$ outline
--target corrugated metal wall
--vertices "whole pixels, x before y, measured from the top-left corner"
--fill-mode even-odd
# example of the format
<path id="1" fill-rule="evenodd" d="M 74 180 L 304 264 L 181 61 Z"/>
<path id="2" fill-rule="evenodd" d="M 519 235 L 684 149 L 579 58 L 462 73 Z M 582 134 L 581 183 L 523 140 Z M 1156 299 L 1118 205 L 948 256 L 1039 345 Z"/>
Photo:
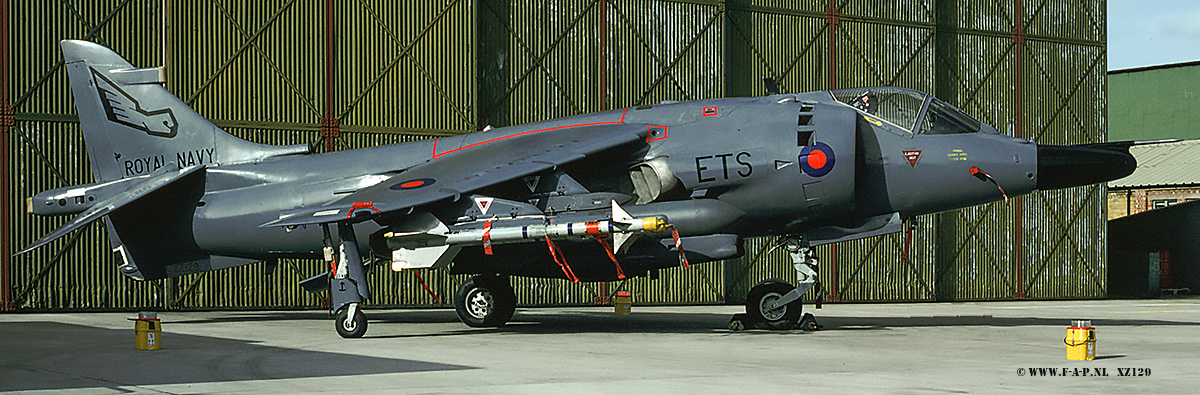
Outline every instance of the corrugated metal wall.
<path id="1" fill-rule="evenodd" d="M 57 42 L 68 37 L 101 42 L 142 67 L 167 63 L 168 88 L 229 132 L 255 142 L 310 145 L 321 151 L 328 139 L 336 150 L 381 145 L 659 101 L 765 94 L 760 78 L 773 77 L 785 93 L 885 84 L 933 92 L 1004 132 L 1044 143 L 1080 143 L 1104 141 L 1104 4 L 1099 1 L 996 2 L 979 0 L 872 1 L 684 0 L 573 0 L 569 1 L 433 0 L 396 5 L 356 0 L 169 1 L 166 41 L 162 40 L 162 0 L 8 2 L 8 88 L 3 99 L 15 109 L 15 125 L 8 129 L 9 205 L 4 210 L 10 248 L 26 246 L 67 219 L 25 215 L 23 198 L 46 189 L 92 181 Z M 818 248 L 827 294 L 810 296 L 839 301 L 968 300 L 1099 297 L 1105 293 L 1103 186 L 1037 193 L 1018 200 L 914 218 L 911 231 Z M 118 275 L 103 227 L 96 224 L 34 252 L 10 259 L 7 273 L 9 297 L 19 309 L 246 308 L 315 308 L 322 300 L 299 289 L 295 282 L 323 271 L 321 262 L 282 259 L 269 276 L 265 263 L 157 282 L 137 282 Z M 637 303 L 738 303 L 756 282 L 769 278 L 795 279 L 787 252 L 771 249 L 772 239 L 752 239 L 741 259 L 661 271 L 659 280 L 640 279 L 604 284 L 573 284 L 562 280 L 518 279 L 513 282 L 524 305 L 591 304 L 621 289 L 633 292 Z M 382 266 L 371 268 L 376 306 L 428 306 L 436 304 L 413 272 L 395 273 Z M 422 278 L 445 306 L 464 277 L 425 271 Z M 333 68 L 326 67 L 326 32 L 332 32 Z M 339 121 L 334 134 L 319 126 L 328 113 Z"/>

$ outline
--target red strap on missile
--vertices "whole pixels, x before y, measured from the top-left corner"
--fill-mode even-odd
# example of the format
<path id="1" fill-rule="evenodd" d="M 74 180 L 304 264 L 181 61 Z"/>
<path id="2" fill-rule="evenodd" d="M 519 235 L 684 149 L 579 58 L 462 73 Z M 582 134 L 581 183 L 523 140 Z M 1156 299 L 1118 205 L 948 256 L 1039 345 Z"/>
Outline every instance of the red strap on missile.
<path id="1" fill-rule="evenodd" d="M 578 282 L 580 281 L 573 273 L 561 252 L 554 243 L 550 240 L 549 236 L 545 236 L 546 241 L 551 255 L 554 260 L 562 269 L 567 279 L 571 280 L 573 282 Z"/>
<path id="2" fill-rule="evenodd" d="M 482 237 L 484 253 L 487 255 L 493 255 L 490 236 L 490 231 L 492 227 L 492 221 L 489 220 L 484 224 Z"/>
<path id="3" fill-rule="evenodd" d="M 671 231 L 675 246 L 679 254 L 679 259 L 684 270 L 690 269 L 690 266 L 685 254 L 678 231 L 675 227 L 671 227 Z"/>
<path id="4" fill-rule="evenodd" d="M 411 271 L 416 277 L 420 284 L 429 295 L 432 296 L 437 304 L 441 304 L 440 298 L 429 288 L 420 275 L 418 271 Z"/>
<path id="5" fill-rule="evenodd" d="M 618 275 L 618 279 L 625 279 L 626 277 L 623 272 L 622 268 L 616 258 L 614 253 L 612 249 L 608 244 L 603 236 L 596 236 L 595 238 L 602 246 L 605 251 L 616 267 L 616 271 Z"/>

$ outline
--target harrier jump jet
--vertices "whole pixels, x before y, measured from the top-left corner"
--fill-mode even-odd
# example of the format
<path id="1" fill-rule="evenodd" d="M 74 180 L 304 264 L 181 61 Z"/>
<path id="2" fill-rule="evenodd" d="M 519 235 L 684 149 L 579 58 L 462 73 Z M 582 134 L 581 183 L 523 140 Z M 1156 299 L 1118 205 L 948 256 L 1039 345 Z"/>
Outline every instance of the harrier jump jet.
<path id="1" fill-rule="evenodd" d="M 769 280 L 750 289 L 747 315 L 776 328 L 791 328 L 801 315 L 800 297 L 817 282 L 812 246 L 900 231 L 905 218 L 996 201 L 1026 193 L 1109 181 L 1132 173 L 1136 164 L 1125 143 L 1066 146 L 1041 145 L 1005 135 L 937 98 L 915 90 L 882 87 L 645 105 L 402 144 L 315 154 L 306 146 L 268 146 L 239 139 L 216 127 L 162 87 L 161 68 L 138 69 L 105 47 L 85 41 L 61 42 L 95 183 L 45 191 L 27 200 L 30 213 L 78 216 L 21 252 L 34 249 L 102 217 L 123 275 L 147 281 L 283 258 L 324 258 L 331 270 L 305 282 L 306 287 L 330 291 L 337 332 L 346 338 L 362 336 L 368 326 L 360 304 L 371 297 L 363 265 L 386 261 L 396 270 L 437 269 L 476 276 L 462 284 L 454 301 L 459 317 L 470 326 L 501 326 L 511 318 L 516 302 L 510 275 L 595 282 L 649 275 L 660 269 L 738 257 L 745 237 L 779 236 L 795 260 L 798 284 Z"/>

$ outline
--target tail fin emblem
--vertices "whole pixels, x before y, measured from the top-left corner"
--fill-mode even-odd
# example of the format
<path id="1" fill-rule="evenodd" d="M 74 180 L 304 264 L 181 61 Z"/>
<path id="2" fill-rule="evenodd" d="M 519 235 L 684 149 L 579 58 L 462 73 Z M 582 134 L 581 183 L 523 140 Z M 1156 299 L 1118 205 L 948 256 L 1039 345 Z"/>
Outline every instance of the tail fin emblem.
<path id="1" fill-rule="evenodd" d="M 96 89 L 109 121 L 142 131 L 149 135 L 167 138 L 172 138 L 176 136 L 178 129 L 178 121 L 170 108 L 150 111 L 145 110 L 135 98 L 123 90 L 114 82 L 95 69 L 91 69 L 96 85 Z"/>

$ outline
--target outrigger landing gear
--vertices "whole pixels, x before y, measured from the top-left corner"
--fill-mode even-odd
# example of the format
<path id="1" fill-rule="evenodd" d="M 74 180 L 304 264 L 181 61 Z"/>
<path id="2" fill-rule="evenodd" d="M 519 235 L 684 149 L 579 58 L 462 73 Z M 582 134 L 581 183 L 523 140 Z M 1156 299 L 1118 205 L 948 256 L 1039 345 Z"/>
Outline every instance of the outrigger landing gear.
<path id="1" fill-rule="evenodd" d="M 514 291 L 507 276 L 480 275 L 468 280 L 461 285 L 455 297 L 455 309 L 461 321 L 472 327 L 499 327 L 505 325 L 515 312 L 516 298 Z"/>
<path id="2" fill-rule="evenodd" d="M 367 332 L 367 320 L 361 309 L 361 302 L 370 298 L 370 294 L 362 261 L 358 251 L 358 247 L 352 225 L 345 223 L 338 223 L 338 233 L 341 240 L 336 261 L 336 269 L 330 279 L 330 296 L 335 317 L 335 329 L 342 338 L 360 338 Z M 333 246 L 328 224 L 323 224 L 326 260 L 333 261 Z"/>
<path id="3" fill-rule="evenodd" d="M 799 286 L 794 287 L 780 280 L 766 280 L 753 287 L 748 294 L 746 302 L 746 313 L 734 315 L 730 322 L 730 329 L 735 331 L 750 328 L 785 330 L 797 328 L 808 331 L 816 330 L 821 327 L 811 314 L 802 314 L 802 295 L 814 287 L 820 290 L 819 278 L 816 270 L 818 259 L 813 255 L 812 250 L 803 239 L 790 238 L 785 240 L 783 245 L 791 256 L 797 273 Z M 820 309 L 819 299 L 816 305 Z"/>

